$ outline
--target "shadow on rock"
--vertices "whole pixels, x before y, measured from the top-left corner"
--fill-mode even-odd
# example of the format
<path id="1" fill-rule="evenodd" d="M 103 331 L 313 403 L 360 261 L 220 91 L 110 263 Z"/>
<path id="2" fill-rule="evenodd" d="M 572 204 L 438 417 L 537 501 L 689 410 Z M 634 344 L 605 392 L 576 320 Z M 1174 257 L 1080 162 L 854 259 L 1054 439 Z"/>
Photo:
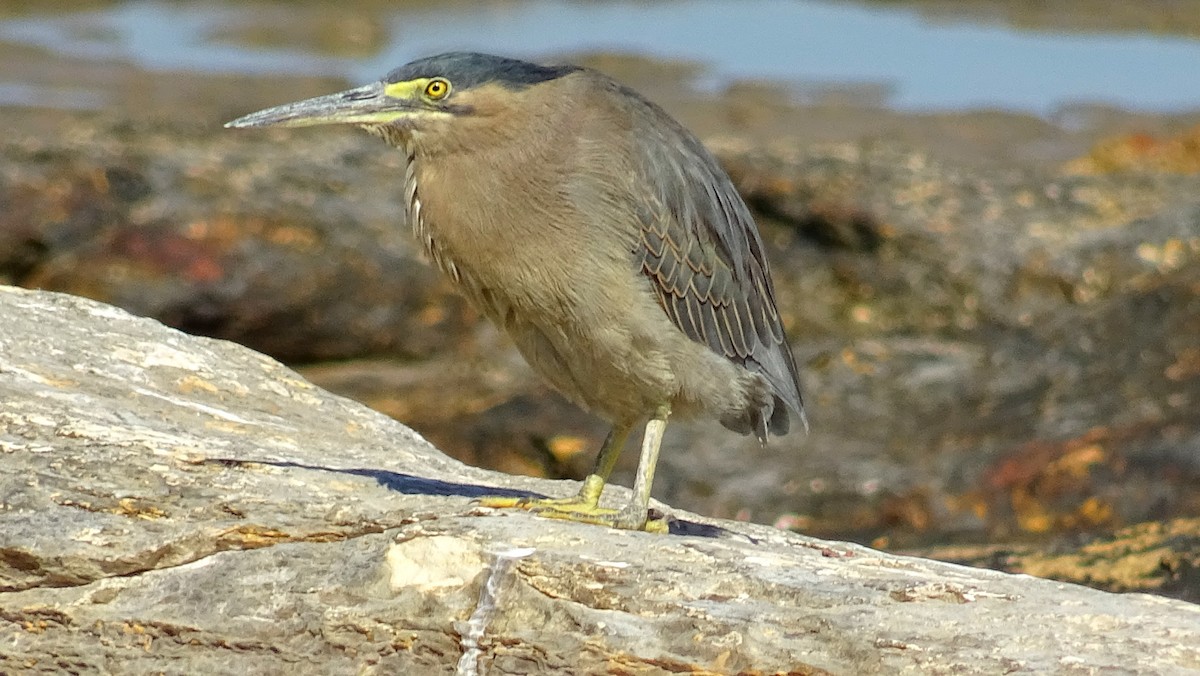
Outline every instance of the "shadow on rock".
<path id="1" fill-rule="evenodd" d="M 405 494 L 418 495 L 454 496 L 472 498 L 488 496 L 545 498 L 546 496 L 534 492 L 445 481 L 385 470 L 362 468 L 337 468 L 283 461 L 246 460 L 219 458 L 207 461 L 225 466 L 240 466 L 265 465 L 283 468 L 294 468 L 335 473 L 372 478 L 385 488 Z"/>

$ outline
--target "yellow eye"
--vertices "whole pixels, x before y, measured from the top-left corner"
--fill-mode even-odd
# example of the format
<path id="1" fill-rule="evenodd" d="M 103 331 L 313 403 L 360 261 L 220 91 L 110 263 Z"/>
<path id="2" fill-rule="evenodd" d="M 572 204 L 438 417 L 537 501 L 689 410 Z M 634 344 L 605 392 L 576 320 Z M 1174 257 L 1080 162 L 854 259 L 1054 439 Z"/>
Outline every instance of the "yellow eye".
<path id="1" fill-rule="evenodd" d="M 424 88 L 424 95 L 428 98 L 435 101 L 440 100 L 446 97 L 450 90 L 450 82 L 440 78 L 429 81 Z"/>

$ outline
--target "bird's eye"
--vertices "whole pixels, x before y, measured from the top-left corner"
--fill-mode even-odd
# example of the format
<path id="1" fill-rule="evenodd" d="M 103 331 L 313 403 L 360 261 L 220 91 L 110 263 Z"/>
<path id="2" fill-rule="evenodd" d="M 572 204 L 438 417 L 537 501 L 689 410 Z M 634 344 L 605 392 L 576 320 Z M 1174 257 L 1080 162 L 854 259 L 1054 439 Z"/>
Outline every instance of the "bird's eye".
<path id="1" fill-rule="evenodd" d="M 436 101 L 445 98 L 448 94 L 450 90 L 450 82 L 440 78 L 429 81 L 426 85 L 424 90 L 424 94 L 428 99 Z"/>

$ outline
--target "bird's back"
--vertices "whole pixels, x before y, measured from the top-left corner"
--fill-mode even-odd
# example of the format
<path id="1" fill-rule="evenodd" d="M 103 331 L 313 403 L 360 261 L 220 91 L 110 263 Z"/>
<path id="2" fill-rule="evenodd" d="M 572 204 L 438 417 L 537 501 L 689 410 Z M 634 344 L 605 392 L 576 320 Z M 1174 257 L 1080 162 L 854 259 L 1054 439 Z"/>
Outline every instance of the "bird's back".
<path id="1" fill-rule="evenodd" d="M 773 394 L 771 407 L 749 413 L 749 430 L 735 422 L 725 421 L 728 426 L 766 438 L 767 432 L 782 434 L 789 430 L 788 408 L 805 420 L 797 369 L 781 323 L 763 244 L 750 211 L 713 155 L 693 135 L 658 106 L 603 75 L 589 71 L 581 75 L 594 79 L 592 86 L 604 91 L 617 119 L 626 118 L 635 182 L 640 184 L 636 192 L 643 196 L 635 206 L 640 232 L 634 253 L 662 308 L 673 324 L 692 340 L 765 379 Z"/>

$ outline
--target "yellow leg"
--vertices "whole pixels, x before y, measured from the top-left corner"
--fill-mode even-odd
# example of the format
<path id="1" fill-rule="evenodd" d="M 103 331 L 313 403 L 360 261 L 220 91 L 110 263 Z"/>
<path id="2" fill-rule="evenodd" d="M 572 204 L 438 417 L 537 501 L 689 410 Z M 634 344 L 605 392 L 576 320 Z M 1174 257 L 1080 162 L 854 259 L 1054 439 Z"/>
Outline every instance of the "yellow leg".
<path id="1" fill-rule="evenodd" d="M 592 471 L 586 478 L 578 494 L 567 498 L 543 498 L 484 496 L 477 501 L 484 506 L 498 508 L 509 508 L 516 507 L 534 510 L 542 508 L 556 508 L 562 511 L 585 511 L 598 508 L 599 501 L 606 483 L 624 446 L 629 433 L 628 426 L 614 426 L 604 441 Z"/>
<path id="2" fill-rule="evenodd" d="M 637 530 L 648 529 L 648 507 L 652 485 L 662 441 L 670 411 L 669 406 L 663 405 L 647 423 L 643 435 L 641 452 L 631 499 L 627 506 L 617 514 L 616 527 Z M 666 524 L 661 524 L 664 530 Z"/>
<path id="3" fill-rule="evenodd" d="M 592 471 L 586 479 L 577 495 L 567 498 L 541 498 L 482 497 L 478 501 L 482 506 L 497 508 L 518 508 L 532 511 L 541 516 L 609 526 L 624 529 L 666 532 L 666 524 L 661 521 L 648 522 L 648 506 L 651 484 L 669 409 L 662 406 L 648 424 L 643 438 L 642 451 L 635 481 L 633 498 L 625 508 L 620 511 L 598 507 L 601 496 L 631 429 L 626 425 L 615 426 L 604 442 Z"/>

